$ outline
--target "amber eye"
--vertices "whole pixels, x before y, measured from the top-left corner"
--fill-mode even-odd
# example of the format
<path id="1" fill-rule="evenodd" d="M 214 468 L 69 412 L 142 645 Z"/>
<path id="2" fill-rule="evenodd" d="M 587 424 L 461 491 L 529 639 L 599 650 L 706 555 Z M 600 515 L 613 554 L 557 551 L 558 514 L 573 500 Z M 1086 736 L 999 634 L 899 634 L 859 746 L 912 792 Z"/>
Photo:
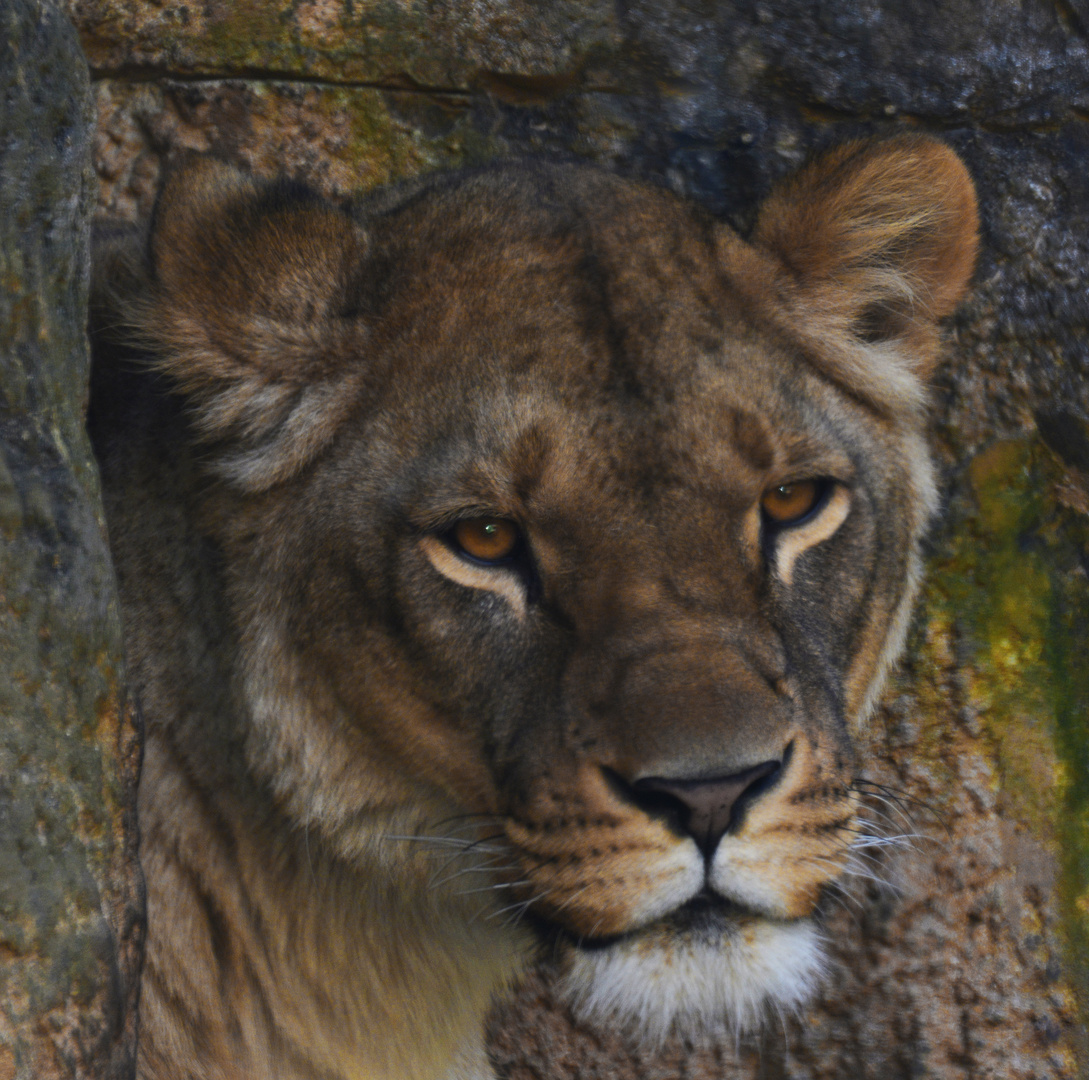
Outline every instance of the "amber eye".
<path id="1" fill-rule="evenodd" d="M 450 534 L 451 540 L 461 552 L 478 561 L 489 563 L 501 562 L 511 556 L 517 549 L 521 539 L 520 531 L 515 524 L 505 519 L 483 517 L 462 520 L 455 525 Z"/>
<path id="2" fill-rule="evenodd" d="M 767 517 L 776 524 L 791 524 L 802 519 L 817 505 L 822 489 L 820 482 L 812 480 L 776 486 L 767 490 L 763 495 L 761 501 L 762 508 Z"/>

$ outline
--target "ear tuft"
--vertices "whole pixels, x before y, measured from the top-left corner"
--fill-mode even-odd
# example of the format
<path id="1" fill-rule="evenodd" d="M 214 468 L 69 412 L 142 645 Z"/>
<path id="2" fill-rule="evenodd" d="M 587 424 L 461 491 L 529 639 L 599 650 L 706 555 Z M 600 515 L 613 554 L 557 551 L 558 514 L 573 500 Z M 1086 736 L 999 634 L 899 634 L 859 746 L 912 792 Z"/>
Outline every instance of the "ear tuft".
<path id="1" fill-rule="evenodd" d="M 166 182 L 152 220 L 150 243 L 153 286 L 141 318 L 141 331 L 154 347 L 156 363 L 192 401 L 197 432 L 215 446 L 212 458 L 216 471 L 247 489 L 259 490 L 291 475 L 328 442 L 352 400 L 363 375 L 358 360 L 367 330 L 357 315 L 367 239 L 351 218 L 301 185 L 258 181 L 218 161 L 193 157 Z"/>
<path id="2" fill-rule="evenodd" d="M 937 321 L 951 313 L 964 296 L 974 268 L 978 244 L 978 214 L 974 186 L 962 162 L 947 145 L 926 136 L 902 136 L 897 138 L 850 143 L 822 156 L 777 188 L 762 205 L 753 237 L 754 245 L 773 256 L 783 270 L 780 291 L 793 309 L 792 318 L 824 340 L 836 374 L 864 396 L 892 405 L 922 393 L 918 380 L 931 373 L 938 347 Z"/>

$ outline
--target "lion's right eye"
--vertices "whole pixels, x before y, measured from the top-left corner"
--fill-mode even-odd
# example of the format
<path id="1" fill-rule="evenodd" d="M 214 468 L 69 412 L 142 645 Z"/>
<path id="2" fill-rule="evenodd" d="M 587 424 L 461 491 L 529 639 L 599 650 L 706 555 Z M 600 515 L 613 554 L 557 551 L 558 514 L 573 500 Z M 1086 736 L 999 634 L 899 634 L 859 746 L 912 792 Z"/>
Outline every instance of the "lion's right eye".
<path id="1" fill-rule="evenodd" d="M 506 562 L 517 552 L 522 540 L 521 532 L 513 522 L 502 518 L 480 517 L 459 521 L 450 532 L 449 537 L 452 546 L 460 553 L 477 562 L 488 564 L 498 564 Z"/>

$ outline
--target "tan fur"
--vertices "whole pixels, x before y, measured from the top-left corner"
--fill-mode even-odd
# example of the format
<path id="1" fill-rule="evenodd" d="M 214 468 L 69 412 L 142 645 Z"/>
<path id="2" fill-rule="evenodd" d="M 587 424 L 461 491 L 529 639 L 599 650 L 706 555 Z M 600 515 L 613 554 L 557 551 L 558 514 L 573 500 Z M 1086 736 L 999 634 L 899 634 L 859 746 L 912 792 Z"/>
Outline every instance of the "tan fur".
<path id="1" fill-rule="evenodd" d="M 209 160 L 192 161 L 169 180 L 143 244 L 115 238 L 99 247 L 93 315 L 96 367 L 91 425 L 102 462 L 132 670 L 147 721 L 147 757 L 139 796 L 150 911 L 139 1065 L 143 1080 L 257 1078 L 403 1080 L 488 1076 L 481 1026 L 486 1009 L 541 944 L 568 958 L 572 1007 L 657 1037 L 674 1026 L 723 1031 L 804 999 L 820 961 L 812 929 L 825 889 L 848 868 L 861 823 L 850 730 L 864 720 L 901 645 L 918 579 L 918 542 L 935 503 L 922 409 L 939 342 L 937 323 L 963 296 L 976 254 L 973 186 L 955 155 L 932 139 L 904 138 L 844 146 L 814 163 L 767 198 L 749 242 L 667 193 L 588 168 L 513 164 L 432 179 L 345 212 L 292 185 L 262 183 Z M 683 803 L 642 793 L 647 778 L 703 783 L 769 762 L 781 766 L 704 858 L 685 828 Z M 516 521 L 526 540 L 512 563 L 482 567 L 451 546 L 453 523 L 480 515 Z M 817 479 L 824 496 L 811 518 L 776 533 L 758 509 L 767 489 Z"/>

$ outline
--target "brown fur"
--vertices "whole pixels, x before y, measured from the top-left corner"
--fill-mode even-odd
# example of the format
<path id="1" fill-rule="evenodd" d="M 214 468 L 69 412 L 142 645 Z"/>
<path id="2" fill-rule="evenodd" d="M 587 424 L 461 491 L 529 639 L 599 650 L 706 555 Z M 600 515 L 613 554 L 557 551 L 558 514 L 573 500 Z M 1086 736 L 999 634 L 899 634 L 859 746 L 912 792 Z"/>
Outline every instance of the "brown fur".
<path id="1" fill-rule="evenodd" d="M 632 795 L 640 777 L 704 779 L 780 759 L 783 771 L 720 843 L 708 889 L 729 895 L 713 916 L 716 932 L 759 953 L 761 933 L 816 917 L 822 892 L 848 865 L 858 817 L 850 728 L 863 720 L 900 645 L 917 579 L 917 543 L 934 503 L 922 408 L 938 345 L 937 323 L 962 297 L 975 257 L 976 215 L 971 183 L 955 155 L 934 140 L 911 138 L 841 147 L 784 184 L 763 205 L 751 243 L 669 194 L 589 168 L 518 164 L 436 178 L 350 215 L 291 185 L 261 183 L 208 160 L 193 161 L 166 185 L 142 255 L 119 243 L 101 249 L 95 310 L 98 365 L 92 426 L 102 460 L 132 668 L 148 723 L 140 805 L 150 913 L 140 1072 L 145 1079 L 485 1076 L 480 1024 L 487 1005 L 543 939 L 578 952 L 580 939 L 640 941 L 664 961 L 695 934 L 675 910 L 692 898 L 695 848 L 676 821 Z M 455 520 L 482 514 L 517 521 L 528 543 L 522 564 L 482 568 L 448 546 Z M 826 499 L 813 519 L 776 534 L 760 516 L 763 491 L 810 477 L 825 481 Z"/>

